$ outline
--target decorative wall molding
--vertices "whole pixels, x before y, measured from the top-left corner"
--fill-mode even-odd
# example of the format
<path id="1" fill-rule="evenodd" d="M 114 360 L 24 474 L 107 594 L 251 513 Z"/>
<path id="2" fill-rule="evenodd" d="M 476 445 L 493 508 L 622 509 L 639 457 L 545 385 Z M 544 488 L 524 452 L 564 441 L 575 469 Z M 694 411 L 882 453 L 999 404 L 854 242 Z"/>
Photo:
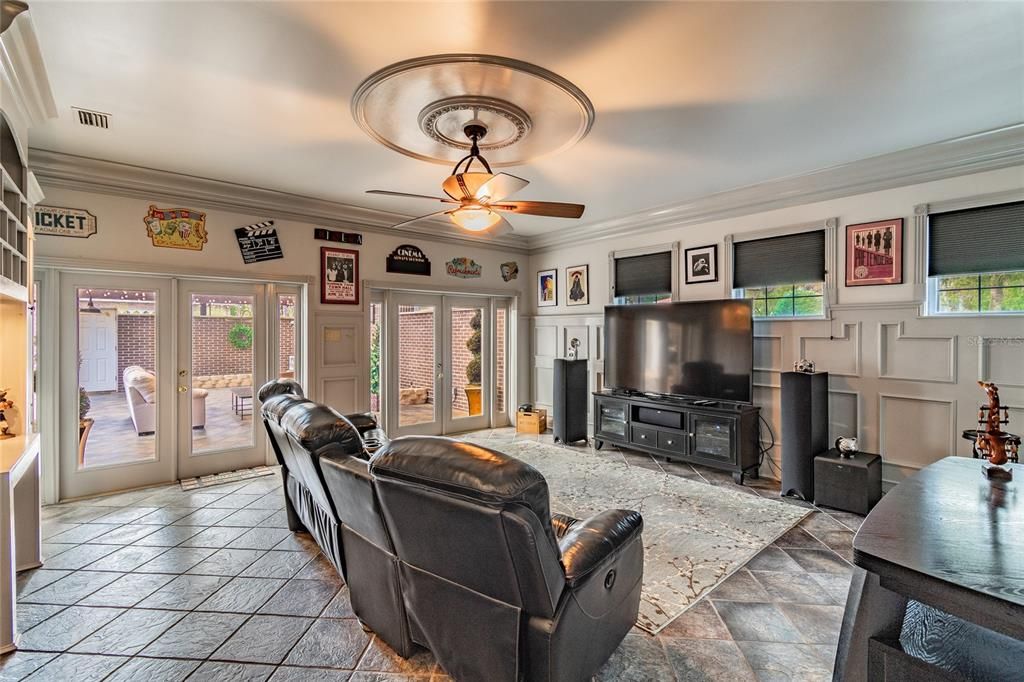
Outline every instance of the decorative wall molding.
<path id="1" fill-rule="evenodd" d="M 785 362 L 784 339 L 782 335 L 760 335 L 754 334 L 754 345 L 757 346 L 758 340 L 771 341 L 777 341 L 778 345 L 779 365 L 774 367 L 762 367 L 756 366 L 756 349 L 755 354 L 754 378 L 753 385 L 762 388 L 766 388 L 781 389 L 780 376 L 784 370 L 783 363 Z M 774 382 L 757 381 L 759 372 L 778 376 Z"/>
<path id="2" fill-rule="evenodd" d="M 646 233 L 662 229 L 712 221 L 976 173 L 1024 164 L 1024 124 L 1018 124 L 838 165 L 806 173 L 729 190 L 686 201 L 665 205 L 623 217 L 576 226 L 553 233 L 531 237 L 529 244 L 532 252 L 542 252 L 579 243 Z"/>
<path id="3" fill-rule="evenodd" d="M 898 322 L 883 322 L 878 325 L 878 366 L 879 378 L 883 379 L 933 383 L 957 383 L 957 335 L 945 335 L 927 336 L 906 334 L 905 321 Z M 899 374 L 891 372 L 887 359 L 888 351 L 888 335 L 887 328 L 896 327 L 895 343 L 916 341 L 929 342 L 946 342 L 946 376 L 940 377 L 915 376 L 911 374 Z"/>
<path id="4" fill-rule="evenodd" d="M 29 11 L 25 11 L 15 17 L 11 24 L 0 36 L 0 90 L 3 99 L 0 107 L 15 132 L 15 138 L 23 161 L 28 161 L 29 149 L 21 145 L 27 144 L 29 129 L 57 116 L 57 109 L 46 71 L 37 35 Z"/>
<path id="5" fill-rule="evenodd" d="M 829 398 L 829 410 L 830 428 L 833 422 L 837 412 L 833 409 L 831 398 L 834 395 L 852 396 L 854 400 L 855 420 L 855 431 L 854 436 L 863 442 L 865 437 L 863 426 L 863 412 L 861 395 L 860 391 L 840 389 L 830 387 L 828 390 Z M 829 446 L 832 446 L 833 436 L 837 437 L 850 434 L 839 434 L 831 433 L 829 440 Z"/>
<path id="6" fill-rule="evenodd" d="M 842 330 L 841 335 L 830 334 L 826 335 L 816 335 L 802 334 L 795 337 L 797 357 L 811 359 L 821 371 L 828 371 L 830 375 L 843 377 L 856 378 L 860 377 L 862 373 L 862 330 L 860 321 L 852 323 L 840 323 Z M 854 367 L 849 371 L 839 371 L 830 369 L 821 361 L 808 357 L 805 341 L 823 340 L 831 342 L 840 341 L 852 342 L 854 348 L 853 361 Z"/>
<path id="7" fill-rule="evenodd" d="M 428 238 L 434 241 L 524 253 L 527 249 L 526 239 L 513 235 L 498 237 L 465 233 L 441 219 L 424 226 L 399 228 L 391 227 L 409 216 L 300 195 L 178 173 L 38 149 L 31 149 L 31 162 L 41 184 L 48 188 L 60 188 L 148 200 L 186 201 L 193 205 L 245 214 L 292 220 L 352 231 L 372 232 L 411 239 Z"/>
<path id="8" fill-rule="evenodd" d="M 878 392 L 878 444 L 885 464 L 906 469 L 917 470 L 943 457 L 956 454 L 957 438 L 957 401 L 936 398 L 886 393 Z M 937 457 L 933 457 L 930 461 L 918 463 L 904 460 L 898 451 L 889 448 L 886 442 L 886 424 L 888 416 L 888 402 L 905 402 L 938 404 L 947 406 L 948 418 L 934 425 L 935 431 L 945 426 L 948 431 L 947 436 L 946 452 Z M 923 433 L 915 428 L 909 428 L 910 432 L 918 434 Z"/>
<path id="9" fill-rule="evenodd" d="M 1013 337 L 1001 336 L 975 336 L 972 341 L 978 345 L 978 373 L 977 380 L 982 381 L 992 381 L 1002 388 L 1008 387 L 1019 388 L 1024 388 L 1024 373 L 1021 369 L 1024 365 L 1024 336 Z M 1016 348 L 1018 357 L 1012 363 L 1019 373 L 1021 377 L 1013 376 L 1008 377 L 999 375 L 993 375 L 992 358 L 991 349 L 995 346 Z"/>

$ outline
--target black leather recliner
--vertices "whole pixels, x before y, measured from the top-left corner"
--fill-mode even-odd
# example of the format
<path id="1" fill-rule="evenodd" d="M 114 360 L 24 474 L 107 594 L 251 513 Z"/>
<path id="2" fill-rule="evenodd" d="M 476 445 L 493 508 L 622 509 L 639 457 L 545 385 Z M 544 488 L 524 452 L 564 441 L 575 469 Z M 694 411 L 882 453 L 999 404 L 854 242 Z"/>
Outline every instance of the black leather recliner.
<path id="1" fill-rule="evenodd" d="M 638 612 L 643 569 L 642 518 L 636 511 L 609 510 L 582 521 L 550 513 L 547 486 L 542 474 L 524 462 L 483 447 L 446 438 L 408 437 L 393 440 L 371 458 L 370 469 L 398 557 L 412 640 L 429 648 L 446 671 L 459 681 L 486 680 L 549 682 L 587 679 L 603 664 L 635 623 Z"/>
<path id="2" fill-rule="evenodd" d="M 325 553 L 345 577 L 353 610 L 357 617 L 404 658 L 416 652 L 410 637 L 399 582 L 397 560 L 379 508 L 368 467 L 369 452 L 388 441 L 371 414 L 341 415 L 329 407 L 301 398 L 301 388 L 294 382 L 283 380 L 269 383 L 259 392 L 265 421 L 283 470 L 291 530 L 309 529 Z"/>
<path id="3" fill-rule="evenodd" d="M 345 574 L 344 555 L 341 547 L 338 515 L 326 490 L 320 460 L 323 454 L 369 457 L 365 438 L 376 446 L 387 441 L 373 416 L 368 414 L 341 415 L 332 409 L 305 398 L 301 386 L 293 380 L 280 379 L 271 381 L 262 386 L 257 395 L 262 405 L 261 411 L 276 457 L 281 464 L 289 529 L 293 531 L 307 530 L 314 538 L 324 554 L 341 573 Z"/>

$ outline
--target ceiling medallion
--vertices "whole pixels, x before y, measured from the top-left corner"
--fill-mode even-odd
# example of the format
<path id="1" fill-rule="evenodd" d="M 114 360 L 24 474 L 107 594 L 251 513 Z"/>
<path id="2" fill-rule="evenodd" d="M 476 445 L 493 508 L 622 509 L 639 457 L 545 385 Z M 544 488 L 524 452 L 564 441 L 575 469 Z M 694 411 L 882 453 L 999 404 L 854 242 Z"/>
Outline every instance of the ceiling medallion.
<path id="1" fill-rule="evenodd" d="M 512 103 L 496 98 L 473 96 L 456 96 L 435 102 L 424 108 L 419 115 L 419 125 L 423 133 L 436 141 L 464 152 L 472 147 L 465 137 L 464 130 L 465 123 L 470 120 L 484 120 L 481 116 L 487 117 L 487 141 L 479 143 L 479 149 L 490 151 L 505 148 L 520 141 L 529 133 L 532 123 L 528 114 Z"/>
<path id="2" fill-rule="evenodd" d="M 460 159 L 470 147 L 463 132 L 465 123 L 478 120 L 487 128 L 487 138 L 480 140 L 480 149 L 486 151 L 492 166 L 519 165 L 540 157 L 568 149 L 588 134 L 594 119 L 594 106 L 581 90 L 563 77 L 530 63 L 498 56 L 474 54 L 443 54 L 402 61 L 377 71 L 360 84 L 353 96 L 351 107 L 354 120 L 371 138 L 392 149 L 413 158 L 448 165 Z"/>

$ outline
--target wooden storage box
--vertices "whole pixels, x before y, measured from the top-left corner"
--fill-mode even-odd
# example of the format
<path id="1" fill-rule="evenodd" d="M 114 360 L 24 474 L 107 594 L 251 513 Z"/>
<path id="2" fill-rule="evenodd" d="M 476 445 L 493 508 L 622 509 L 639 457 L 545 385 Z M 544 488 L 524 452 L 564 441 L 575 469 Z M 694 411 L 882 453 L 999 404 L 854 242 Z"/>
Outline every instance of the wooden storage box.
<path id="1" fill-rule="evenodd" d="M 521 411 L 516 413 L 516 432 L 539 434 L 547 431 L 547 411 L 542 409 L 538 409 L 531 412 L 525 412 Z"/>

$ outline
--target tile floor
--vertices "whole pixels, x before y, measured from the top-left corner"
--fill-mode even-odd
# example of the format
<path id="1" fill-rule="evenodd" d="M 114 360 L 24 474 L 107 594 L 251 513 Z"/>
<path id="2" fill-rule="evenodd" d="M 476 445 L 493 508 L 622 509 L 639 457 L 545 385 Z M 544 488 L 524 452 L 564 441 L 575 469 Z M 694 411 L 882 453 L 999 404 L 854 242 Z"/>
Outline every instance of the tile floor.
<path id="1" fill-rule="evenodd" d="M 345 585 L 307 536 L 287 531 L 279 475 L 187 492 L 168 486 L 44 508 L 44 567 L 18 576 L 20 651 L 0 659 L 0 680 L 132 680 L 361 681 L 416 680 L 420 682 L 449 679 L 426 651 L 403 661 L 375 637 L 362 631 L 352 613 Z M 843 513 L 817 510 L 655 637 L 634 629 L 597 676 L 597 680 L 829 680 L 850 574 L 851 541 L 861 517 Z M 718 486 L 737 488 L 727 474 L 606 447 L 597 454 Z M 550 441 L 551 436 L 517 436 L 510 428 L 477 433 L 498 450 L 503 440 L 521 437 Z M 777 497 L 777 484 L 761 479 L 742 489 L 748 494 Z"/>

